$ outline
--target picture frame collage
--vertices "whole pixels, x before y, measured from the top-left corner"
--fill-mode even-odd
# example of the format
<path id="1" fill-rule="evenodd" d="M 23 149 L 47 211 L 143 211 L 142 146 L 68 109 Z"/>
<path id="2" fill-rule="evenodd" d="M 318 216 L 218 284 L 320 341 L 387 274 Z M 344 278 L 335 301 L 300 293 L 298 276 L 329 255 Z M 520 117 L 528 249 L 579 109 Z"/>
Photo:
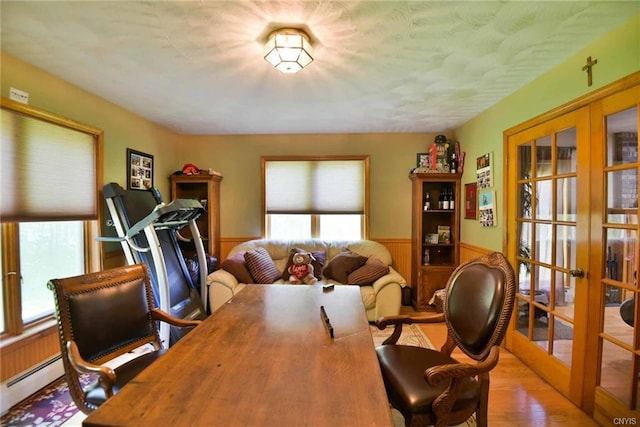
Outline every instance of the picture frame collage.
<path id="1" fill-rule="evenodd" d="M 153 186 L 153 175 L 154 159 L 153 155 L 127 148 L 127 189 L 132 190 L 150 190 Z"/>
<path id="2" fill-rule="evenodd" d="M 476 160 L 476 181 L 464 184 L 465 191 L 464 196 L 465 219 L 479 220 L 481 227 L 493 227 L 497 226 L 497 218 L 496 199 L 495 192 L 492 188 L 494 184 L 493 165 L 493 156 L 491 151 L 480 156 Z"/>

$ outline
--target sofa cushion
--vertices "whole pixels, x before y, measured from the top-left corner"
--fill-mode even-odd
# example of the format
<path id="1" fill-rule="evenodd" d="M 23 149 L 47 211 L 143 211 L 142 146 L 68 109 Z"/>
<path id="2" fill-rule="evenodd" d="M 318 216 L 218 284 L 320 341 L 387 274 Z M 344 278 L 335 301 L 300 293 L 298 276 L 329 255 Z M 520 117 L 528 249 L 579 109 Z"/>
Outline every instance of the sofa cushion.
<path id="1" fill-rule="evenodd" d="M 282 280 L 288 281 L 290 275 L 288 271 L 289 267 L 293 264 L 293 255 L 297 253 L 304 252 L 311 252 L 311 253 L 315 259 L 311 261 L 314 268 L 314 276 L 320 280 L 322 275 L 322 270 L 326 260 L 326 252 L 322 251 L 308 251 L 304 249 L 300 248 L 293 248 L 290 252 L 288 259 L 282 274 Z"/>
<path id="2" fill-rule="evenodd" d="M 254 283 L 261 284 L 270 284 L 280 279 L 281 273 L 278 269 L 267 251 L 263 248 L 256 248 L 256 249 L 248 251 L 244 254 L 244 257 L 249 271 L 254 280 Z"/>
<path id="3" fill-rule="evenodd" d="M 323 271 L 323 275 L 329 279 L 331 279 L 341 283 L 347 283 L 349 274 L 366 263 L 367 257 L 359 255 L 348 250 L 344 250 L 331 259 Z"/>
<path id="4" fill-rule="evenodd" d="M 230 257 L 221 264 L 221 268 L 226 271 L 230 273 L 237 279 L 239 283 L 253 283 L 253 278 L 247 267 L 244 256 L 245 252 L 240 252 Z"/>
<path id="5" fill-rule="evenodd" d="M 364 286 L 373 284 L 378 279 L 389 273 L 389 267 L 382 262 L 376 259 L 371 259 L 362 266 L 353 271 L 348 276 L 346 284 Z"/>

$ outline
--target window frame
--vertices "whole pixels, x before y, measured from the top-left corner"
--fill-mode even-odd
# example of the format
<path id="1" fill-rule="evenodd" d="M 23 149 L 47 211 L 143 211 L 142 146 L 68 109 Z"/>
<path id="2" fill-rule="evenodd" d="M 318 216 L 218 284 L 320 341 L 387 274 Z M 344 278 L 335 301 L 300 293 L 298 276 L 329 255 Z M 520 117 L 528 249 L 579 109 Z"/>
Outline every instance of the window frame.
<path id="1" fill-rule="evenodd" d="M 361 220 L 362 239 L 369 239 L 370 207 L 370 157 L 367 155 L 338 155 L 334 156 L 261 156 L 261 217 L 262 221 L 261 226 L 263 238 L 269 238 L 270 232 L 269 215 L 266 211 L 266 163 L 272 161 L 316 161 L 320 162 L 325 161 L 362 161 L 364 170 L 364 207 Z M 320 216 L 324 214 L 317 214 L 311 213 L 311 234 L 312 238 L 319 238 L 320 234 Z"/>
<path id="2" fill-rule="evenodd" d="M 93 139 L 95 146 L 95 168 L 96 180 L 95 197 L 98 209 L 96 219 L 77 218 L 61 218 L 57 220 L 79 220 L 83 222 L 84 256 L 84 266 L 85 272 L 98 271 L 102 268 L 100 244 L 94 239 L 101 234 L 99 224 L 103 216 L 102 204 L 98 202 L 101 192 L 103 177 L 103 131 L 98 129 L 31 106 L 0 97 L 0 104 L 1 108 L 17 114 L 37 119 L 47 123 L 90 135 Z M 0 224 L 2 234 L 0 241 L 2 246 L 1 271 L 3 277 L 1 290 L 5 327 L 0 336 L 1 342 L 55 323 L 55 313 L 24 324 L 22 320 L 22 305 L 20 259 L 19 221 L 2 222 Z M 44 218 L 37 222 L 48 222 Z"/>

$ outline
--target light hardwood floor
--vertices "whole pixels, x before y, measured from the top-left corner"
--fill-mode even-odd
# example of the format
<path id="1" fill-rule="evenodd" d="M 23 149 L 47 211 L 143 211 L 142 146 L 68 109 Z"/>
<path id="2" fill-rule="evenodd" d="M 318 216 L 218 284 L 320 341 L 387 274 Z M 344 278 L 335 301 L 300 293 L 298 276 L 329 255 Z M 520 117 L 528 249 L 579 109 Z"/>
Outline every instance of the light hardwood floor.
<path id="1" fill-rule="evenodd" d="M 490 427 L 506 426 L 533 427 L 548 426 L 579 427 L 598 426 L 598 424 L 537 375 L 506 349 L 501 349 L 499 364 L 491 373 L 488 422 Z M 421 328 L 438 349 L 446 339 L 446 327 L 444 323 L 437 324 L 420 324 Z M 469 360 L 461 351 L 455 350 L 453 356 L 458 360 Z M 409 308 L 403 307 L 403 314 L 416 314 Z"/>

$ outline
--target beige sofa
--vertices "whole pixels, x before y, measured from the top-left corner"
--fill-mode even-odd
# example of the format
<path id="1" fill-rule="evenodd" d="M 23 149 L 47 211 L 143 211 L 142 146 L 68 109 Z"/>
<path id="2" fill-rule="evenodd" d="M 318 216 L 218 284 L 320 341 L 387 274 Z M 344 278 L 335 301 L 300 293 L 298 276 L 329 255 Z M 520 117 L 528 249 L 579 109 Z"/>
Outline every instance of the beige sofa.
<path id="1" fill-rule="evenodd" d="M 244 254 L 262 248 L 266 251 L 281 275 L 271 283 L 285 284 L 289 282 L 282 279 L 288 277 L 285 273 L 292 249 L 300 249 L 326 256 L 322 271 L 315 271 L 316 276 L 320 279 L 319 283 L 347 285 L 323 274 L 327 273 L 334 277 L 338 259 L 343 260 L 346 249 L 360 258 L 366 257 L 366 267 L 352 271 L 347 282 L 356 283 L 360 282 L 360 291 L 368 320 L 373 321 L 382 316 L 399 314 L 401 305 L 401 288 L 407 285 L 405 279 L 391 267 L 393 259 L 386 247 L 379 243 L 368 240 L 342 241 L 328 241 L 315 239 L 303 240 L 287 240 L 259 239 L 245 242 L 234 247 L 229 253 L 226 261 L 221 264 L 222 268 L 215 271 L 208 276 L 207 280 L 209 301 L 212 313 L 248 285 L 248 278 L 240 280 L 235 276 L 242 276 L 227 266 L 231 261 L 243 263 Z M 375 280 L 369 285 L 366 280 L 359 281 L 356 277 L 373 265 L 384 265 L 384 271 L 388 268 L 388 273 L 381 272 L 375 275 Z M 331 262 L 336 260 L 331 269 L 327 269 Z"/>

